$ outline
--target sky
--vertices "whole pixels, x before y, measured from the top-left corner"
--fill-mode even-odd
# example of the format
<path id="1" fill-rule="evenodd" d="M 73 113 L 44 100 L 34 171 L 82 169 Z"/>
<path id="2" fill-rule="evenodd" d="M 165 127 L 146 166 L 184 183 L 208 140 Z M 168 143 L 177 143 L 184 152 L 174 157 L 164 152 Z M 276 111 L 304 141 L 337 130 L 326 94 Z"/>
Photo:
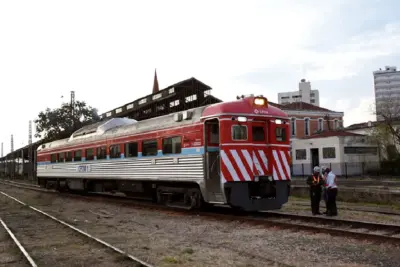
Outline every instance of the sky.
<path id="1" fill-rule="evenodd" d="M 277 102 L 277 93 L 298 90 L 298 83 L 303 77 L 311 82 L 312 88 L 320 90 L 320 106 L 344 113 L 344 126 L 375 119 L 372 113 L 374 100 L 373 77 L 372 72 L 387 65 L 400 67 L 400 2 L 392 0 L 333 0 L 329 1 L 297 0 L 190 1 L 164 0 L 130 1 L 23 1 L 0 1 L 0 142 L 4 142 L 4 154 L 10 152 L 10 138 L 14 134 L 14 150 L 28 144 L 28 122 L 37 118 L 37 114 L 47 108 L 56 108 L 69 99 L 70 91 L 74 89 L 77 100 L 85 101 L 103 113 L 152 92 L 154 72 L 156 68 L 160 88 L 164 88 L 182 80 L 193 77 L 213 87 L 212 94 L 225 101 L 234 100 L 237 94 L 264 94 L 271 102 Z"/>

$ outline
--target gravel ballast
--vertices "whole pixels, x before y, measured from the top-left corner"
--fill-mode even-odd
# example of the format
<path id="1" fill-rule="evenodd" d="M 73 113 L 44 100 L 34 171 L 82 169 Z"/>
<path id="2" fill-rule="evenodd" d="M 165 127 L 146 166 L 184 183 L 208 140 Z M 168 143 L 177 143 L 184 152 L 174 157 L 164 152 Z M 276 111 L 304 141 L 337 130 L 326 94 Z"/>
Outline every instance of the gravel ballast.
<path id="1" fill-rule="evenodd" d="M 221 221 L 190 215 L 185 216 L 174 213 L 136 208 L 132 206 L 96 201 L 87 201 L 77 198 L 60 196 L 8 186 L 1 184 L 0 190 L 74 225 L 83 230 L 114 245 L 143 260 L 158 266 L 311 266 L 397 266 L 400 261 L 400 248 L 386 244 L 379 245 L 368 242 L 321 234 L 315 234 L 270 228 L 250 225 L 245 223 Z"/>
<path id="2" fill-rule="evenodd" d="M 0 195 L 0 215 L 5 223 L 38 266 L 82 266 L 82 262 L 89 266 L 135 266 L 132 261 L 128 260 L 124 256 L 112 251 L 104 246 L 57 222 L 3 195 Z"/>

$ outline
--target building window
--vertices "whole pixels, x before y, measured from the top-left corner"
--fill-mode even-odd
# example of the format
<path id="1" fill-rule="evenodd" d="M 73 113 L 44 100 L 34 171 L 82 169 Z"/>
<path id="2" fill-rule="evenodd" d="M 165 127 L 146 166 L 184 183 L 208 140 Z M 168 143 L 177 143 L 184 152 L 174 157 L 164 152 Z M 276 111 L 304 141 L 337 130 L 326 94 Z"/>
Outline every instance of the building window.
<path id="1" fill-rule="evenodd" d="M 232 140 L 247 140 L 247 135 L 248 137 L 247 130 L 247 126 L 239 125 L 233 125 L 232 128 Z"/>
<path id="2" fill-rule="evenodd" d="M 315 93 L 310 93 L 310 97 L 315 97 Z"/>
<path id="3" fill-rule="evenodd" d="M 170 107 L 172 107 L 179 106 L 180 102 L 179 99 L 171 102 L 170 103 Z"/>
<path id="4" fill-rule="evenodd" d="M 157 140 L 147 140 L 142 142 L 142 155 L 145 156 L 153 156 L 157 155 Z"/>
<path id="5" fill-rule="evenodd" d="M 94 149 L 92 148 L 90 149 L 86 149 L 86 160 L 94 160 Z"/>
<path id="6" fill-rule="evenodd" d="M 276 140 L 281 142 L 285 142 L 287 140 L 286 133 L 286 129 L 284 128 L 279 128 L 281 127 L 277 128 L 276 129 Z"/>
<path id="7" fill-rule="evenodd" d="M 265 140 L 265 134 L 264 127 L 260 126 L 253 126 L 252 129 L 253 141 L 260 142 L 266 141 Z"/>
<path id="8" fill-rule="evenodd" d="M 163 150 L 162 148 L 163 154 L 177 154 L 181 153 L 181 137 L 170 137 L 172 138 L 167 138 L 163 139 Z"/>
<path id="9" fill-rule="evenodd" d="M 296 136 L 296 118 L 291 118 L 291 134 L 292 136 Z"/>
<path id="10" fill-rule="evenodd" d="M 97 160 L 102 159 L 106 159 L 106 147 L 98 147 L 96 152 L 97 158 Z"/>
<path id="11" fill-rule="evenodd" d="M 339 128 L 339 121 L 338 120 L 334 120 L 334 128 L 337 129 Z"/>
<path id="12" fill-rule="evenodd" d="M 296 150 L 296 160 L 306 160 L 306 149 L 298 149 L 300 150 Z"/>
<path id="13" fill-rule="evenodd" d="M 74 154 L 74 161 L 81 161 L 82 157 L 82 150 L 77 150 L 79 151 L 75 151 Z"/>
<path id="14" fill-rule="evenodd" d="M 310 102 L 311 104 L 315 104 L 315 100 L 313 99 L 311 99 Z"/>
<path id="15" fill-rule="evenodd" d="M 344 147 L 344 154 L 370 154 L 377 155 L 378 149 L 377 147 Z"/>
<path id="16" fill-rule="evenodd" d="M 318 120 L 318 131 L 323 131 L 323 120 L 324 119 L 320 118 Z"/>
<path id="17" fill-rule="evenodd" d="M 112 145 L 108 148 L 110 148 L 110 158 L 120 158 L 121 154 L 120 146 L 119 144 L 117 145 Z"/>
<path id="18" fill-rule="evenodd" d="M 195 94 L 192 95 L 185 98 L 185 100 L 186 103 L 192 102 L 196 100 L 197 100 L 197 95 Z"/>
<path id="19" fill-rule="evenodd" d="M 137 157 L 138 155 L 138 143 L 134 142 L 133 143 L 129 143 L 125 144 L 125 157 Z"/>
<path id="20" fill-rule="evenodd" d="M 310 126 L 309 123 L 309 121 L 310 123 L 309 118 L 307 118 L 304 120 L 305 134 L 307 136 L 309 136 L 309 129 L 310 131 L 309 126 Z"/>
<path id="21" fill-rule="evenodd" d="M 336 158 L 335 153 L 335 147 L 327 147 L 323 148 L 323 158 L 326 159 L 331 159 Z"/>

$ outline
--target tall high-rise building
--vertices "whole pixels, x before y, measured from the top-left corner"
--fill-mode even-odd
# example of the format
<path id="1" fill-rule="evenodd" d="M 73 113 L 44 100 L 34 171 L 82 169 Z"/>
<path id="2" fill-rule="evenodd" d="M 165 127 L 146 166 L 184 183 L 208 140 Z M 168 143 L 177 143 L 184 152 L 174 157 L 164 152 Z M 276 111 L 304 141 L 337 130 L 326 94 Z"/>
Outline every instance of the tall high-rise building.
<path id="1" fill-rule="evenodd" d="M 390 111 L 397 112 L 398 108 L 397 108 L 400 103 L 400 71 L 398 71 L 396 66 L 385 66 L 384 70 L 380 69 L 373 72 L 374 79 L 375 101 L 375 110 L 377 113 L 377 121 L 383 120 L 382 114 L 384 114 L 398 117 L 400 114 L 390 114 Z"/>
<path id="2" fill-rule="evenodd" d="M 295 102 L 303 102 L 318 106 L 320 105 L 319 100 L 319 91 L 317 90 L 312 90 L 311 88 L 311 84 L 310 82 L 305 80 L 306 79 L 302 79 L 299 84 L 299 89 L 298 91 L 286 92 L 278 93 L 278 103 L 283 105 Z"/>

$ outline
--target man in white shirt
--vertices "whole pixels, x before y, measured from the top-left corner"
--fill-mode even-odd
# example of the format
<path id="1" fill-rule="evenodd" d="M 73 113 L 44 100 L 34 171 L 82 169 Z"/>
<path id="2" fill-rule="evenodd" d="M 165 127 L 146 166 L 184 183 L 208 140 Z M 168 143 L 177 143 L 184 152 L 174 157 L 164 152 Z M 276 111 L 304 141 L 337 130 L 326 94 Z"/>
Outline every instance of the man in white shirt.
<path id="1" fill-rule="evenodd" d="M 325 178 L 325 187 L 327 196 L 327 200 L 326 204 L 327 208 L 327 216 L 338 216 L 336 202 L 337 191 L 336 176 L 329 168 L 324 168 L 326 169 L 322 172 Z"/>

